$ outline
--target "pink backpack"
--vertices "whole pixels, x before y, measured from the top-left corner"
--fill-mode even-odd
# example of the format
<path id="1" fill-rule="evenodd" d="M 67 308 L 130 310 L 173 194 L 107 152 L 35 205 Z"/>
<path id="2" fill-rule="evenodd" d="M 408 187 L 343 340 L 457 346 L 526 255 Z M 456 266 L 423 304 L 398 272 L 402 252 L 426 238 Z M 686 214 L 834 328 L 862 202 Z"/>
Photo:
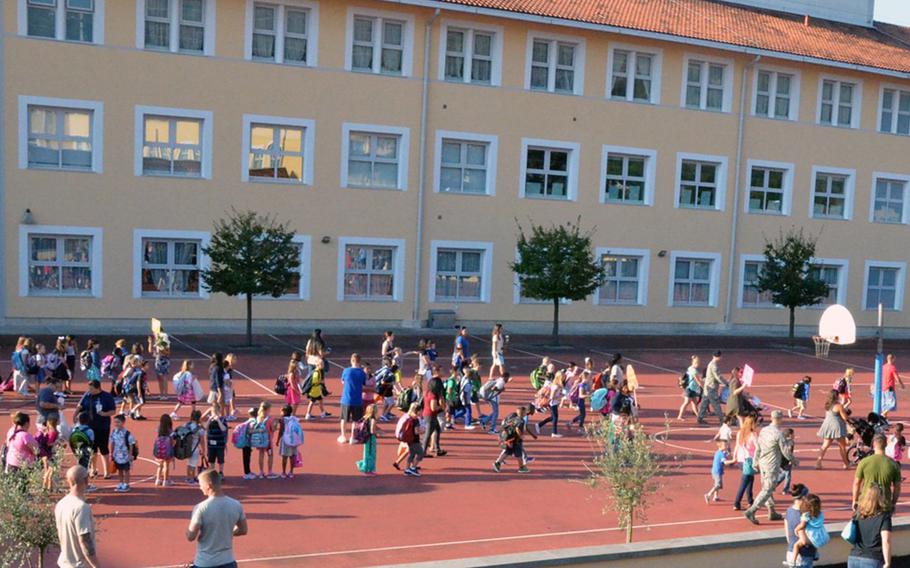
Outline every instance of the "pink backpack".
<path id="1" fill-rule="evenodd" d="M 166 460 L 173 457 L 173 446 L 171 442 L 171 438 L 168 436 L 158 436 L 155 440 L 153 448 L 153 454 L 156 459 Z"/>

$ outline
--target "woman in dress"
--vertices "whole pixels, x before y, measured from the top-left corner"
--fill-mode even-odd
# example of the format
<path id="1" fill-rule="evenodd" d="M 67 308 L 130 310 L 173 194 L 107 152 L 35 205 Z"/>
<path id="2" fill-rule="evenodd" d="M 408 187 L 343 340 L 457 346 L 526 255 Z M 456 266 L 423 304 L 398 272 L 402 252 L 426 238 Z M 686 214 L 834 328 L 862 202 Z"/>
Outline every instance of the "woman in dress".
<path id="1" fill-rule="evenodd" d="M 744 407 L 743 402 L 743 393 L 745 389 L 745 384 L 741 383 L 740 378 L 741 371 L 738 367 L 733 369 L 728 385 L 729 393 L 726 405 L 726 416 L 736 416 L 739 426 L 742 428 Z"/>
<path id="2" fill-rule="evenodd" d="M 701 398 L 701 390 L 702 386 L 698 369 L 699 365 L 699 358 L 696 354 L 691 357 L 691 363 L 687 370 L 686 375 L 687 383 L 683 390 L 683 401 L 679 409 L 677 420 L 682 421 L 686 407 L 689 406 L 696 417 L 698 414 L 698 403 Z"/>
<path id="3" fill-rule="evenodd" d="M 492 360 L 488 380 L 494 379 L 494 371 L 498 369 L 497 377 L 502 376 L 505 371 L 504 352 L 504 339 L 502 331 L 502 324 L 496 323 L 493 328 L 491 338 L 491 352 Z"/>
<path id="4" fill-rule="evenodd" d="M 846 425 L 848 417 L 843 406 L 839 401 L 838 392 L 832 389 L 826 398 L 825 406 L 826 412 L 824 420 L 818 432 L 818 436 L 823 439 L 816 465 L 816 469 L 822 469 L 822 462 L 826 453 L 832 442 L 837 441 L 844 469 L 849 469 L 849 461 L 847 451 L 847 429 Z"/>
<path id="5" fill-rule="evenodd" d="M 289 363 L 287 371 L 287 387 L 285 393 L 285 401 L 287 405 L 291 406 L 292 410 L 291 416 L 296 416 L 297 408 L 302 399 L 300 388 L 300 373 L 297 361 L 292 358 Z"/>

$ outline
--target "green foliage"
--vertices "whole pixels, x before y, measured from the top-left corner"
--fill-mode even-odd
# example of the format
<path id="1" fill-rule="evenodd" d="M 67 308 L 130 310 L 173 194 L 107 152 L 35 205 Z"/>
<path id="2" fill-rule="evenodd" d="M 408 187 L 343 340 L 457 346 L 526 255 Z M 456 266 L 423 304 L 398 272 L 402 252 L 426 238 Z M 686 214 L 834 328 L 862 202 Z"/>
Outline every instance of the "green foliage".
<path id="1" fill-rule="evenodd" d="M 626 542 L 631 542 L 633 529 L 635 520 L 644 521 L 651 499 L 656 496 L 660 485 L 657 478 L 665 472 L 665 467 L 652 449 L 652 442 L 648 435 L 637 425 L 631 428 L 627 434 L 615 431 L 613 422 L 607 419 L 588 429 L 588 436 L 599 450 L 592 461 L 588 483 L 593 488 L 606 488 L 610 495 L 611 505 L 605 507 L 604 514 L 611 508 L 618 514 L 619 526 L 626 530 Z"/>
<path id="2" fill-rule="evenodd" d="M 211 243 L 202 249 L 211 261 L 210 267 L 201 272 L 204 285 L 209 292 L 220 292 L 230 296 L 247 295 L 265 295 L 276 297 L 283 295 L 300 265 L 299 250 L 292 242 L 294 234 L 284 224 L 278 224 L 271 216 L 261 216 L 254 211 L 238 212 L 232 209 L 228 218 L 216 221 Z"/>

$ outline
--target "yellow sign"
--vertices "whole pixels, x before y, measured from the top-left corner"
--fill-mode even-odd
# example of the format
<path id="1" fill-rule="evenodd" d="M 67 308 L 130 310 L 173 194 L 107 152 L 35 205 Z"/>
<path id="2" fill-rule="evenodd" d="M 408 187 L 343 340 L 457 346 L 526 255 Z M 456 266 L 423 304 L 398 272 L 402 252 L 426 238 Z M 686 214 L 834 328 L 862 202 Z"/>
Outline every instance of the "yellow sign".
<path id="1" fill-rule="evenodd" d="M 626 372 L 626 380 L 630 390 L 634 390 L 638 388 L 639 385 L 635 371 L 632 365 L 628 365 Z"/>
<path id="2" fill-rule="evenodd" d="M 151 318 L 151 330 L 153 335 L 156 336 L 161 333 L 161 328 L 162 326 L 161 321 L 156 318 Z"/>

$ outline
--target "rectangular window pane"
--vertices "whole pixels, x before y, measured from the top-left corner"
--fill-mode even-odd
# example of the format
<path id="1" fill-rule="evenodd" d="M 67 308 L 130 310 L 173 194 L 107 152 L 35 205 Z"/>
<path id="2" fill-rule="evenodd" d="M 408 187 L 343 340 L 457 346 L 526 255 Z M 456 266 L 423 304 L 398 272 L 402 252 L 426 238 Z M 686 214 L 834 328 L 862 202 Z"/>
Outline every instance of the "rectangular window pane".
<path id="1" fill-rule="evenodd" d="M 52 5 L 48 7 L 40 6 L 30 2 L 27 8 L 27 35 L 34 37 L 40 37 L 53 38 L 56 36 L 55 21 L 56 8 Z"/>

